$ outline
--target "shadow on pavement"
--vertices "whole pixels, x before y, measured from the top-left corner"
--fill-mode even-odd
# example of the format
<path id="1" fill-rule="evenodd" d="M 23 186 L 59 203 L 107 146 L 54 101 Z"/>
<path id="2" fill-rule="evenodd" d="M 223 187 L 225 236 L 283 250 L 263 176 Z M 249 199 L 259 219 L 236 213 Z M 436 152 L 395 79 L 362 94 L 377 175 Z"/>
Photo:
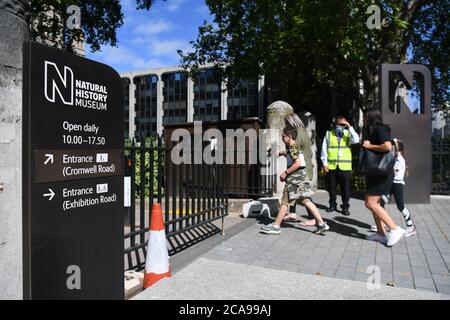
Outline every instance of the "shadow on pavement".
<path id="1" fill-rule="evenodd" d="M 334 221 L 335 220 L 341 223 L 346 224 L 354 225 L 355 226 L 366 229 L 370 229 L 371 226 L 368 224 L 351 218 L 345 217 L 334 217 Z"/>

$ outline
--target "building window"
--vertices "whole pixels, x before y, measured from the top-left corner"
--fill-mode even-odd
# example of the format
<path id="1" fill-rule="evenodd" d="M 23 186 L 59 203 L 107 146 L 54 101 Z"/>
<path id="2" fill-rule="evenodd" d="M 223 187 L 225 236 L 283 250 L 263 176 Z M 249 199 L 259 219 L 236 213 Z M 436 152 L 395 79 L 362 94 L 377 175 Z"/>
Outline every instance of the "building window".
<path id="1" fill-rule="evenodd" d="M 141 76 L 136 76 L 133 81 L 136 86 L 136 90 L 135 94 L 136 98 L 135 110 L 136 114 L 135 125 L 136 123 L 136 140 L 144 142 L 145 138 L 156 134 L 157 132 L 156 123 L 157 125 L 157 119 L 156 115 L 157 111 L 157 85 L 158 77 L 155 75 L 143 75 Z"/>
<path id="2" fill-rule="evenodd" d="M 166 73 L 162 75 L 162 81 L 164 82 L 163 95 L 164 99 L 163 106 L 163 124 L 179 123 L 183 123 L 187 121 L 187 74 L 184 72 L 176 72 L 172 73 Z"/>
<path id="3" fill-rule="evenodd" d="M 124 117 L 125 129 L 124 138 L 128 138 L 129 134 L 129 101 L 130 103 L 129 97 L 130 79 L 128 78 L 124 78 L 122 79 L 124 98 Z"/>
<path id="4" fill-rule="evenodd" d="M 221 98 L 221 81 L 214 69 L 205 69 L 198 72 L 194 85 L 194 99 L 193 103 L 194 109 L 194 121 L 216 121 L 220 120 Z"/>
<path id="5" fill-rule="evenodd" d="M 234 84 L 230 81 L 228 85 L 228 97 L 227 101 L 228 109 L 227 119 L 241 119 L 249 117 L 258 117 L 258 80 L 241 80 Z"/>

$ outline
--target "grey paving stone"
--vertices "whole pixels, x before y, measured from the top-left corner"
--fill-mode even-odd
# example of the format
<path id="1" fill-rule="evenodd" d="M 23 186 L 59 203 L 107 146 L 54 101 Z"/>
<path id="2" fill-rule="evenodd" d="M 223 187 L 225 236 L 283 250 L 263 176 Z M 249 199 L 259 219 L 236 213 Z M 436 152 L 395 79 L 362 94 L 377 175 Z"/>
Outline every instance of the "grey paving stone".
<path id="1" fill-rule="evenodd" d="M 296 272 L 299 270 L 299 265 L 295 264 L 288 263 L 284 265 L 279 269 L 287 271 Z"/>
<path id="2" fill-rule="evenodd" d="M 270 260 L 264 259 L 258 259 L 254 260 L 251 264 L 252 265 L 263 267 L 267 266 L 270 262 Z"/>
<path id="3" fill-rule="evenodd" d="M 281 250 L 278 254 L 278 256 L 286 258 L 289 258 L 293 256 L 296 253 L 289 250 Z"/>
<path id="4" fill-rule="evenodd" d="M 395 254 L 394 253 L 393 258 L 394 263 L 397 262 L 403 261 L 404 262 L 409 262 L 409 260 L 410 260 L 408 255 L 406 254 Z"/>
<path id="5" fill-rule="evenodd" d="M 298 271 L 299 273 L 312 275 L 316 275 L 316 271 L 314 270 L 309 270 L 304 268 L 300 268 Z"/>
<path id="6" fill-rule="evenodd" d="M 429 264 L 439 264 L 444 263 L 442 257 L 439 252 L 435 254 L 427 254 L 425 251 L 425 255 L 427 260 Z"/>
<path id="7" fill-rule="evenodd" d="M 434 282 L 431 278 L 423 277 L 418 277 L 414 276 L 413 278 L 414 284 L 416 287 L 427 288 L 435 289 L 436 288 Z"/>
<path id="8" fill-rule="evenodd" d="M 358 264 L 370 265 L 374 265 L 375 263 L 375 258 L 369 257 L 360 256 L 358 259 Z"/>
<path id="9" fill-rule="evenodd" d="M 332 252 L 328 253 L 326 257 L 329 259 L 339 260 L 343 258 L 343 253 L 339 253 Z"/>
<path id="10" fill-rule="evenodd" d="M 392 258 L 391 256 L 385 255 L 377 255 L 375 261 L 377 264 L 382 263 L 387 263 L 391 264 L 393 259 Z"/>
<path id="11" fill-rule="evenodd" d="M 366 250 L 361 250 L 359 254 L 360 257 L 368 257 L 373 258 L 371 257 L 375 258 L 376 254 L 375 249 L 371 250 L 372 251 Z"/>
<path id="12" fill-rule="evenodd" d="M 409 288 L 413 289 L 415 288 L 412 280 L 408 280 L 402 279 L 400 280 L 394 280 L 394 286 L 396 287 Z"/>
<path id="13" fill-rule="evenodd" d="M 418 290 L 424 291 L 437 292 L 436 288 L 432 288 L 422 287 L 416 286 L 415 289 Z"/>
<path id="14" fill-rule="evenodd" d="M 411 258 L 410 261 L 411 266 L 414 267 L 420 267 L 424 268 L 424 267 L 428 268 L 428 262 L 427 264 L 426 260 L 418 259 Z"/>
<path id="15" fill-rule="evenodd" d="M 321 263 L 325 260 L 326 256 L 324 255 L 323 255 L 314 254 L 310 256 L 309 255 L 308 260 L 311 262 Z"/>
<path id="16" fill-rule="evenodd" d="M 308 260 L 309 256 L 309 255 L 301 253 L 293 255 L 287 260 L 291 263 L 300 263 Z"/>
<path id="17" fill-rule="evenodd" d="M 334 269 L 319 269 L 316 271 L 316 275 L 327 277 L 335 277 L 336 273 L 336 270 Z"/>
<path id="18" fill-rule="evenodd" d="M 436 274 L 446 275 L 450 275 L 449 271 L 445 264 L 443 265 L 429 265 L 429 270 L 430 268 L 431 273 Z"/>
<path id="19" fill-rule="evenodd" d="M 391 282 L 393 282 L 394 278 L 392 273 L 386 272 L 381 272 L 380 276 L 381 280 L 381 282 L 385 284 Z"/>
<path id="20" fill-rule="evenodd" d="M 353 259 L 343 258 L 340 263 L 341 266 L 356 267 L 356 266 L 358 262 L 358 260 L 357 259 Z"/>
<path id="21" fill-rule="evenodd" d="M 351 275 L 341 274 L 336 274 L 335 278 L 347 280 L 353 280 L 353 277 L 355 276 Z"/>
<path id="22" fill-rule="evenodd" d="M 437 285 L 437 292 L 444 294 L 450 295 L 450 286 L 441 285 Z"/>
<path id="23" fill-rule="evenodd" d="M 340 264 L 341 260 L 339 259 L 332 259 L 328 258 L 324 260 L 321 265 L 325 267 L 333 268 L 337 268 Z"/>
<path id="24" fill-rule="evenodd" d="M 356 252 L 345 252 L 343 256 L 342 257 L 343 261 L 345 259 L 349 260 L 353 260 L 357 261 L 359 257 L 359 254 Z"/>
<path id="25" fill-rule="evenodd" d="M 385 272 L 392 273 L 393 272 L 393 268 L 392 264 L 384 263 L 376 263 L 375 265 L 379 267 L 381 271 L 381 272 Z"/>
<path id="26" fill-rule="evenodd" d="M 356 272 L 354 277 L 353 280 L 363 282 L 367 282 L 368 278 L 369 280 L 370 274 L 357 272 Z"/>
<path id="27" fill-rule="evenodd" d="M 360 264 L 359 263 L 356 267 L 356 272 L 359 273 L 365 273 L 369 270 L 370 271 L 369 267 L 374 266 L 371 264 L 366 265 Z M 369 274 L 368 272 L 367 274 Z"/>
<path id="28" fill-rule="evenodd" d="M 314 262 L 305 262 L 307 263 L 303 263 L 301 267 L 303 269 L 314 271 L 316 271 L 320 268 L 321 264 L 322 263 Z"/>
<path id="29" fill-rule="evenodd" d="M 432 274 L 432 276 L 436 285 L 449 286 L 450 286 L 450 276 L 446 276 L 437 274 Z"/>
<path id="30" fill-rule="evenodd" d="M 411 268 L 409 261 L 398 261 L 393 263 L 393 267 L 394 271 L 397 269 L 406 270 L 410 270 Z"/>
<path id="31" fill-rule="evenodd" d="M 404 272 L 398 273 L 394 272 L 394 281 L 400 281 L 398 280 L 408 281 L 412 281 L 413 279 L 413 278 L 412 274 L 408 272 Z"/>
<path id="32" fill-rule="evenodd" d="M 419 277 L 432 278 L 432 275 L 429 269 L 430 268 L 414 267 L 414 265 L 411 269 L 414 277 Z"/>
<path id="33" fill-rule="evenodd" d="M 355 273 L 355 267 L 341 266 L 339 266 L 336 272 L 336 275 L 344 275 L 353 277 Z"/>
<path id="34" fill-rule="evenodd" d="M 445 262 L 442 257 L 442 256 L 439 255 L 439 257 L 427 257 L 427 261 L 429 265 L 444 265 L 445 267 Z"/>
<path id="35" fill-rule="evenodd" d="M 247 256 L 245 257 L 240 257 L 239 259 L 235 260 L 235 262 L 245 264 L 251 264 L 256 260 L 257 260 L 258 257 L 254 256 Z"/>

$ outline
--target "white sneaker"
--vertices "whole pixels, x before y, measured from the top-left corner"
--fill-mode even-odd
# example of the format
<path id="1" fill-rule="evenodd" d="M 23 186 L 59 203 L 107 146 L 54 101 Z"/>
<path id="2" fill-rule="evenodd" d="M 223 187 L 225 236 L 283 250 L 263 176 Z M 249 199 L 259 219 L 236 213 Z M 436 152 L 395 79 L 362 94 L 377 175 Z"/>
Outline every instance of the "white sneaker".
<path id="1" fill-rule="evenodd" d="M 398 226 L 396 229 L 390 231 L 387 236 L 388 240 L 386 244 L 388 246 L 392 246 L 398 242 L 403 236 L 405 234 L 405 230 L 402 228 Z"/>
<path id="2" fill-rule="evenodd" d="M 372 241 L 379 242 L 383 244 L 386 244 L 387 242 L 387 237 L 385 236 L 383 236 L 377 233 L 375 233 L 371 235 L 366 237 L 367 240 Z"/>
<path id="3" fill-rule="evenodd" d="M 411 226 L 406 228 L 404 236 L 407 237 L 409 237 L 417 234 L 416 229 L 414 225 Z"/>

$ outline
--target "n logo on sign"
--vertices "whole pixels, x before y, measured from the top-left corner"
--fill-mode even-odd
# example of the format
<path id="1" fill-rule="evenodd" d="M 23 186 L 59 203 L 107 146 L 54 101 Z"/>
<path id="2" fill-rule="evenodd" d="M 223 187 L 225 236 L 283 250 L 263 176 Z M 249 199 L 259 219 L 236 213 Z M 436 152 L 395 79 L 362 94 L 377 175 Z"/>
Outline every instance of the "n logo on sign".
<path id="1" fill-rule="evenodd" d="M 69 105 L 73 105 L 73 92 L 74 78 L 73 71 L 68 67 L 64 65 L 64 70 L 63 75 L 60 71 L 55 63 L 47 61 L 45 61 L 44 88 L 44 93 L 47 100 L 51 102 L 55 103 L 56 95 L 56 91 L 64 104 Z"/>
<path id="2" fill-rule="evenodd" d="M 393 92 L 395 88 L 391 86 L 390 75 L 391 73 L 395 73 L 399 74 L 401 81 L 409 90 L 413 89 L 414 81 L 414 74 L 418 74 L 422 77 L 423 81 L 420 107 L 417 111 L 418 114 L 422 114 L 431 109 L 431 73 L 427 66 L 415 64 L 381 64 L 381 102 L 383 107 L 390 107 L 392 97 L 398 100 L 395 108 L 391 109 L 395 113 L 400 113 L 401 106 L 406 106 L 406 100 L 405 102 L 402 96 L 394 97 Z"/>

